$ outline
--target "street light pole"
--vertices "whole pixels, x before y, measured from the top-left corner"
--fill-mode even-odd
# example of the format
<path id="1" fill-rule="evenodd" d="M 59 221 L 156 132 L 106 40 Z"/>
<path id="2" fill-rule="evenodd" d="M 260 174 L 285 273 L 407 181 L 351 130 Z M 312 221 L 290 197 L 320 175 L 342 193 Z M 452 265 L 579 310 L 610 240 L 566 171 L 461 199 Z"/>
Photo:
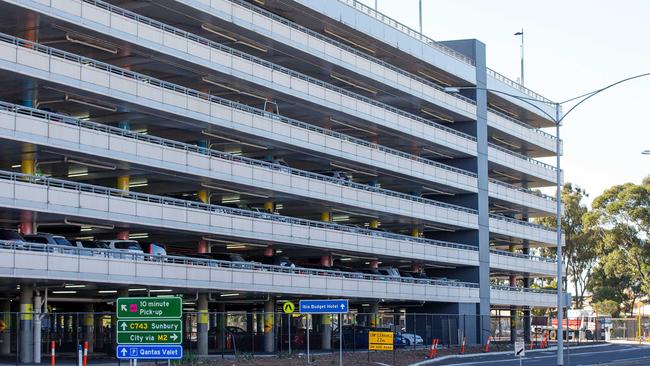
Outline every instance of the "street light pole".
<path id="1" fill-rule="evenodd" d="M 520 36 L 521 36 L 520 55 L 520 83 L 523 87 L 524 83 L 524 32 L 523 27 L 520 32 L 517 32 L 513 35 Z"/>
<path id="2" fill-rule="evenodd" d="M 563 268 L 562 253 L 561 206 L 561 195 L 562 191 L 560 161 L 560 127 L 561 123 L 560 114 L 560 103 L 555 103 L 555 107 L 556 143 L 556 239 L 557 247 L 556 251 L 557 265 L 557 294 L 558 322 L 557 365 L 563 365 L 563 329 L 562 325 L 563 319 L 563 299 L 562 282 L 563 275 L 562 270 Z"/>
<path id="3" fill-rule="evenodd" d="M 513 94 L 493 89 L 474 87 L 447 87 L 443 89 L 450 93 L 458 93 L 462 90 L 484 90 L 498 94 L 506 95 L 526 103 L 538 110 L 555 123 L 556 131 L 556 229 L 557 285 L 558 336 L 557 359 L 557 366 L 564 366 L 563 351 L 563 312 L 564 294 L 562 290 L 563 277 L 562 246 L 561 215 L 561 195 L 562 191 L 560 161 L 560 127 L 563 120 L 577 107 L 592 97 L 612 87 L 625 82 L 650 75 L 650 73 L 644 73 L 625 78 L 601 88 L 561 102 L 552 103 L 555 107 L 555 116 L 551 115 L 533 102 L 550 104 L 547 102 L 542 102 L 536 99 Z M 578 100 L 561 118 L 560 111 L 562 104 Z M 641 153 L 650 155 L 650 150 L 646 150 Z M 522 35 L 522 48 L 523 46 L 523 33 Z"/>

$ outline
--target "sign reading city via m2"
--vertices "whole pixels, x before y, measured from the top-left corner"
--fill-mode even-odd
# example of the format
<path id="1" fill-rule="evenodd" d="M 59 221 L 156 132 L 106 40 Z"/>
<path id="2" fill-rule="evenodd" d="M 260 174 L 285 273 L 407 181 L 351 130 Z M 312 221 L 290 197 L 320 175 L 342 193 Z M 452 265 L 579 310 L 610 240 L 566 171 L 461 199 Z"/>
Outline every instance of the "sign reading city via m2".
<path id="1" fill-rule="evenodd" d="M 130 319 L 157 318 L 180 318 L 182 309 L 182 301 L 180 297 L 153 297 L 149 298 L 117 298 L 117 319 Z"/>
<path id="2" fill-rule="evenodd" d="M 182 344 L 182 322 L 178 319 L 163 320 L 118 320 L 117 325 L 117 344 Z"/>

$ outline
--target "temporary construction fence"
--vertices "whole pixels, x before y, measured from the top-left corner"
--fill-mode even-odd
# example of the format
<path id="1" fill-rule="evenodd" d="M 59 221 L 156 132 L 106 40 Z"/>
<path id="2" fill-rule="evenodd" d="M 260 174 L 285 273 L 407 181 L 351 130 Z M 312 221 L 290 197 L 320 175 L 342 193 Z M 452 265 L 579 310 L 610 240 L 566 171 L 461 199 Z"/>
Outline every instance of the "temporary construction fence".
<path id="1" fill-rule="evenodd" d="M 490 335 L 493 350 L 500 343 L 511 343 L 511 317 L 489 317 L 416 313 L 353 313 L 338 315 L 316 315 L 275 313 L 271 314 L 258 311 L 233 311 L 229 312 L 208 312 L 207 349 L 209 355 L 246 354 L 268 354 L 307 353 L 307 343 L 311 351 L 338 350 L 341 338 L 345 351 L 368 351 L 368 331 L 382 330 L 395 332 L 395 347 L 400 348 L 427 349 L 435 339 L 439 348 L 460 348 L 464 339 L 468 346 L 481 345 L 482 350 Z M 89 357 L 114 357 L 116 346 L 116 318 L 113 312 L 61 312 L 34 314 L 32 313 L 0 313 L 0 357 L 14 357 L 18 360 L 26 348 L 33 349 L 33 339 L 40 341 L 41 361 L 49 358 L 53 344 L 57 355 L 74 355 L 79 346 L 88 341 Z M 532 317 L 529 337 L 523 335 L 525 319 L 515 319 L 516 337 L 534 343 L 530 346 L 538 349 L 544 338 L 552 342 L 557 338 L 550 318 Z M 197 312 L 184 312 L 182 320 L 183 328 L 182 344 L 186 354 L 197 354 L 200 340 Z M 576 323 L 569 319 L 569 340 L 573 342 L 593 342 L 606 339 L 603 330 L 570 327 Z M 613 324 L 612 338 L 636 338 L 634 319 L 621 322 L 617 319 Z M 40 337 L 26 337 L 20 329 L 29 326 L 33 328 L 33 321 L 37 316 L 40 320 Z M 24 322 L 26 318 L 32 319 L 30 323 Z M 649 326 L 644 325 L 645 335 Z"/>

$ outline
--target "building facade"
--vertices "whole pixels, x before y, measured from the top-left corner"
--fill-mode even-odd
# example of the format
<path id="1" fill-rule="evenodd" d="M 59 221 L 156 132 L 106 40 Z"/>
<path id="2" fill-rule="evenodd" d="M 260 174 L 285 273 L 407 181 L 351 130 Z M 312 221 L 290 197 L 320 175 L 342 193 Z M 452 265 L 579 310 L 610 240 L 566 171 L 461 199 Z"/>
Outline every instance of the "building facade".
<path id="1" fill-rule="evenodd" d="M 79 305 L 73 298 L 99 299 L 84 306 L 92 312 L 118 296 L 164 293 L 182 294 L 199 311 L 230 308 L 275 311 L 282 301 L 310 298 L 348 298 L 358 313 L 417 312 L 476 317 L 466 329 L 471 342 L 482 342 L 490 315 L 500 309 L 521 311 L 525 318 L 531 307 L 554 307 L 555 292 L 529 289 L 534 279 L 555 277 L 556 262 L 537 256 L 537 248 L 555 246 L 555 232 L 530 222 L 532 218 L 555 215 L 555 200 L 536 189 L 555 185 L 556 169 L 537 159 L 557 155 L 555 137 L 541 130 L 554 124 L 543 112 L 555 113 L 550 101 L 486 67 L 485 45 L 476 40 L 435 42 L 354 0 L 163 0 L 151 2 L 114 0 L 4 0 L 0 2 L 0 78 L 5 86 L 0 101 L 0 208 L 2 228 L 27 235 L 43 231 L 66 237 L 74 249 L 64 250 L 6 242 L 0 262 L 2 284 L 14 301 L 3 300 L 4 309 L 28 312 L 43 305 L 34 298 L 49 290 L 49 302 L 69 310 Z M 165 248 L 168 257 L 139 257 L 118 244 L 130 240 Z M 198 320 L 199 352 L 207 352 L 206 324 Z M 96 239 L 109 244 L 108 252 L 89 248 Z M 23 334 L 28 343 L 31 319 L 21 319 Z M 460 87 L 460 94 L 446 92 L 445 87 Z"/>

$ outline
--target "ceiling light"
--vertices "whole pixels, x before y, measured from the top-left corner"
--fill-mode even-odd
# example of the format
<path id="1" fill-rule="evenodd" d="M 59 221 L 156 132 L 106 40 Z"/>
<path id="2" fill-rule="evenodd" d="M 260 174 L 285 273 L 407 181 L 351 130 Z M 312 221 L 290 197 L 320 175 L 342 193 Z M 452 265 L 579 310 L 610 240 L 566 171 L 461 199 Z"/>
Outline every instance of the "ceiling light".
<path id="1" fill-rule="evenodd" d="M 86 172 L 81 172 L 77 173 L 70 173 L 66 176 L 69 178 L 77 177 L 88 176 L 88 173 Z"/>
<path id="2" fill-rule="evenodd" d="M 334 123 L 342 125 L 348 127 L 352 129 L 366 133 L 370 135 L 376 136 L 378 134 L 377 133 L 349 124 L 342 122 L 330 117 L 330 121 Z"/>
<path id="3" fill-rule="evenodd" d="M 132 233 L 134 234 L 129 234 L 129 239 L 144 239 L 149 237 L 148 233 Z"/>
<path id="4" fill-rule="evenodd" d="M 229 244 L 231 245 L 226 245 L 226 249 L 245 249 L 246 247 L 246 245 L 240 244 Z"/>
<path id="5" fill-rule="evenodd" d="M 493 171 L 494 173 L 514 180 L 519 180 L 519 178 L 500 171 L 494 170 Z"/>
<path id="6" fill-rule="evenodd" d="M 12 168 L 21 168 L 22 165 L 20 164 L 15 164 L 10 167 Z"/>
<path id="7" fill-rule="evenodd" d="M 333 215 L 332 220 L 332 222 L 341 222 L 348 221 L 350 220 L 350 216 L 346 215 Z"/>
<path id="8" fill-rule="evenodd" d="M 67 284 L 63 286 L 65 287 L 63 288 L 84 288 L 87 286 L 83 284 Z"/>
<path id="9" fill-rule="evenodd" d="M 341 163 L 330 162 L 330 165 L 334 167 L 353 172 L 374 177 L 378 176 L 377 175 L 373 173 L 362 170 L 354 169 L 352 167 L 345 165 L 339 164 Z"/>
<path id="10" fill-rule="evenodd" d="M 201 26 L 202 29 L 209 32 L 219 36 L 223 38 L 225 38 L 233 42 L 237 42 L 237 39 L 228 35 L 220 30 L 220 29 L 208 23 L 203 23 Z"/>
<path id="11" fill-rule="evenodd" d="M 201 133 L 207 136 L 208 136 L 224 140 L 238 144 L 252 147 L 264 150 L 268 150 L 268 147 L 251 143 L 245 142 L 238 140 L 229 138 L 202 130 Z"/>
<path id="12" fill-rule="evenodd" d="M 74 222 L 69 220 L 68 218 L 65 218 L 64 221 L 65 224 L 69 225 L 87 227 L 97 228 L 101 229 L 112 230 L 114 229 L 114 225 L 104 225 L 89 223 Z"/>
<path id="13" fill-rule="evenodd" d="M 493 139 L 506 145 L 512 147 L 516 149 L 520 149 L 522 147 L 504 140 L 498 137 L 494 136 L 493 135 Z"/>
<path id="14" fill-rule="evenodd" d="M 267 195 L 259 194 L 248 192 L 240 191 L 222 187 L 201 183 L 201 187 L 210 189 L 215 190 L 219 190 L 233 193 L 246 195 L 254 197 L 265 198 L 269 198 L 269 196 Z"/>
<path id="15" fill-rule="evenodd" d="M 442 157 L 450 159 L 454 159 L 454 156 L 449 155 L 435 150 L 430 149 L 426 147 L 422 147 L 422 150 L 425 151 L 429 152 Z"/>
<path id="16" fill-rule="evenodd" d="M 430 187 L 426 186 L 423 186 L 422 189 L 430 191 L 436 194 L 439 194 L 453 196 L 456 194 L 449 192 L 445 191 Z"/>
<path id="17" fill-rule="evenodd" d="M 378 94 L 378 90 L 370 87 L 346 76 L 337 73 L 331 72 L 330 75 L 333 79 L 340 81 L 348 85 L 368 92 L 374 95 Z"/>
<path id="18" fill-rule="evenodd" d="M 153 289 L 148 292 L 155 293 L 169 293 L 174 291 L 171 289 Z"/>
<path id="19" fill-rule="evenodd" d="M 448 83 L 443 81 L 426 71 L 422 70 L 418 70 L 418 73 L 428 78 L 441 85 L 447 86 L 448 87 L 452 85 Z"/>
<path id="20" fill-rule="evenodd" d="M 117 112 L 117 107 L 109 105 L 99 104 L 94 102 L 83 100 L 73 96 L 66 95 L 65 97 L 65 101 L 72 102 L 104 110 L 112 112 Z"/>
<path id="21" fill-rule="evenodd" d="M 68 34 L 66 34 L 66 40 L 67 40 L 72 43 L 75 43 L 83 45 L 100 50 L 108 52 L 113 54 L 117 54 L 118 52 L 117 48 L 111 47 L 106 45 L 102 45 L 97 43 L 93 40 L 86 40 L 74 38 Z M 85 38 L 87 37 L 82 37 Z"/>
<path id="22" fill-rule="evenodd" d="M 52 291 L 51 294 L 75 294 L 78 292 L 76 291 Z"/>
<path id="23" fill-rule="evenodd" d="M 224 293 L 226 294 L 222 294 L 219 296 L 224 297 L 228 297 L 239 296 L 239 293 Z"/>
<path id="24" fill-rule="evenodd" d="M 344 261 L 351 261 L 352 259 L 353 258 L 345 257 L 347 258 L 342 258 L 339 260 Z"/>
<path id="25" fill-rule="evenodd" d="M 445 121 L 446 122 L 453 123 L 455 122 L 453 118 L 436 112 L 430 109 L 426 108 L 422 108 L 419 110 L 423 113 L 433 117 L 437 120 Z"/>
<path id="26" fill-rule="evenodd" d="M 210 79 L 206 77 L 202 77 L 202 81 L 206 82 L 225 89 L 235 92 L 235 93 L 249 96 L 266 101 L 267 98 L 262 96 L 247 92 L 234 88 L 230 86 Z"/>
<path id="27" fill-rule="evenodd" d="M 324 32 L 344 41 L 347 43 L 351 44 L 364 50 L 370 53 L 375 54 L 376 51 L 366 46 L 364 46 L 349 39 L 342 35 L 338 34 L 335 32 L 327 28 L 324 28 Z"/>
<path id="28" fill-rule="evenodd" d="M 103 294 L 112 294 L 117 293 L 117 290 L 99 290 L 98 293 Z"/>
<path id="29" fill-rule="evenodd" d="M 144 288 L 134 288 L 132 289 L 128 289 L 129 292 L 138 292 L 145 291 L 148 289 Z"/>

